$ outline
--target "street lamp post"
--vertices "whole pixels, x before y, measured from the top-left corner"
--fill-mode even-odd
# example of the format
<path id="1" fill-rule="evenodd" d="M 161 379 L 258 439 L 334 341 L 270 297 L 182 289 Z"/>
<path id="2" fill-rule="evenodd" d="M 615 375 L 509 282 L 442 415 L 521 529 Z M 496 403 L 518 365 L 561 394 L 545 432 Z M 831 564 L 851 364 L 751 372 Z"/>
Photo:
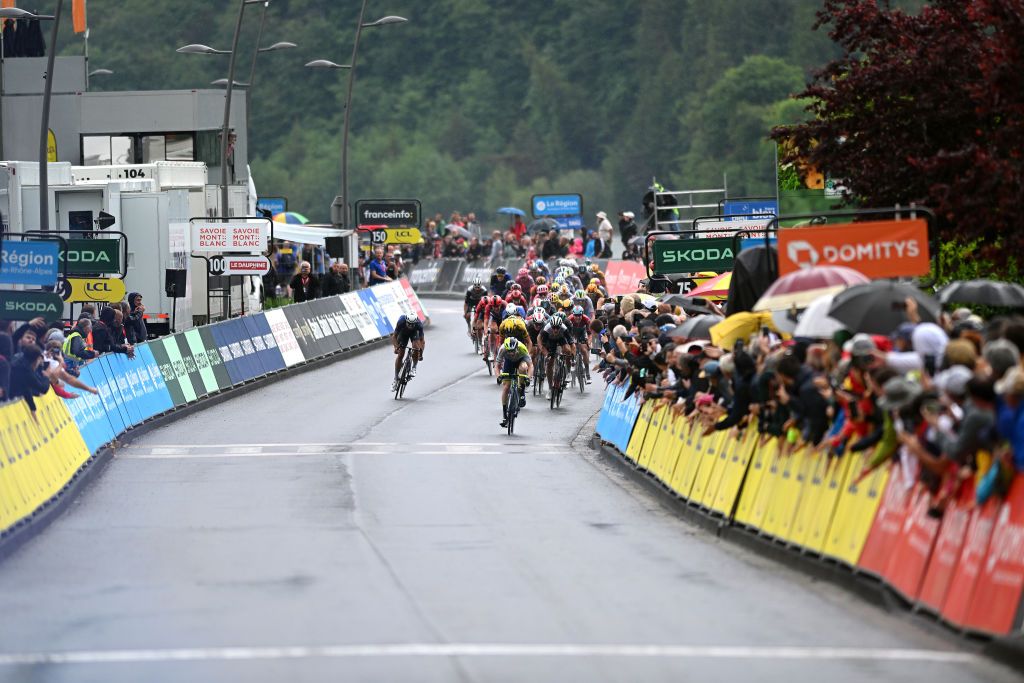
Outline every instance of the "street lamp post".
<path id="1" fill-rule="evenodd" d="M 392 15 L 386 16 L 372 22 L 364 23 L 364 19 L 367 0 L 362 0 L 358 20 L 350 65 L 340 65 L 328 60 L 315 60 L 306 64 L 307 67 L 316 68 L 348 69 L 349 73 L 344 110 L 343 135 L 342 144 L 341 194 L 343 205 L 343 228 L 349 228 L 350 210 L 348 175 L 348 141 L 351 118 L 351 105 L 358 52 L 362 29 L 406 22 L 405 18 Z"/>
<path id="2" fill-rule="evenodd" d="M 259 37 L 250 70 L 250 80 L 248 84 L 239 82 L 234 79 L 238 44 L 246 5 L 263 3 L 263 11 L 259 32 L 261 37 L 269 0 L 239 0 L 239 9 L 230 50 L 220 50 L 201 44 L 190 44 L 179 48 L 176 52 L 188 54 L 206 54 L 229 55 L 229 66 L 227 79 L 218 80 L 213 83 L 226 85 L 224 114 L 221 137 L 221 213 L 226 223 L 229 217 L 228 199 L 228 177 L 227 152 L 229 140 L 232 93 L 235 86 L 243 87 L 247 85 L 251 88 L 255 68 L 256 56 L 259 52 L 266 52 L 296 47 L 294 43 L 281 42 L 266 48 L 259 48 Z"/>
<path id="3" fill-rule="evenodd" d="M 43 231 L 49 231 L 48 184 L 48 150 L 49 114 L 58 32 L 63 5 L 63 0 L 58 0 L 54 16 L 39 15 L 17 8 L 0 8 L 0 19 L 50 19 L 54 21 L 48 53 L 41 118 L 39 171 L 40 213 L 39 229 Z M 0 129 L 0 138 L 2 138 L 2 129 Z M 2 140 L 0 140 L 0 149 L 2 149 Z"/>

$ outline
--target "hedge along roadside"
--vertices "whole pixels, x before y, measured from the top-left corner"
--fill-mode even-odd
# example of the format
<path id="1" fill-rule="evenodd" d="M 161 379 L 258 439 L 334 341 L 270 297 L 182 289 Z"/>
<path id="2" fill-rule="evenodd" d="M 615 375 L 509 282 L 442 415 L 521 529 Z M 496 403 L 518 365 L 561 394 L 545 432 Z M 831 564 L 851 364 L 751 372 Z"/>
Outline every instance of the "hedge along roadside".
<path id="1" fill-rule="evenodd" d="M 207 398 L 307 364 L 381 340 L 389 335 L 398 317 L 405 314 L 428 321 L 427 310 L 405 281 L 397 281 L 358 292 L 302 303 L 209 325 L 137 345 L 134 360 L 115 354 L 106 354 L 82 368 L 81 380 L 98 388 L 99 396 L 88 393 L 67 402 L 50 392 L 39 399 L 35 419 L 22 399 L 0 406 L 0 548 L 60 499 L 71 483 L 96 462 L 95 456 L 115 439 L 158 417 L 169 416 Z"/>
<path id="2" fill-rule="evenodd" d="M 676 496 L 721 523 L 771 538 L 800 556 L 832 560 L 853 572 L 875 576 L 916 608 L 933 615 L 962 632 L 996 636 L 1022 636 L 1024 616 L 1024 474 L 1017 474 L 1004 500 L 989 499 L 982 507 L 973 505 L 974 486 L 967 486 L 939 520 L 928 516 L 928 492 L 918 483 L 908 483 L 898 462 L 880 468 L 862 482 L 855 481 L 870 454 L 851 454 L 836 460 L 806 449 L 780 455 L 775 438 L 763 444 L 753 423 L 736 437 L 723 430 L 704 437 L 702 426 L 649 401 L 641 404 L 626 386 L 609 385 L 595 430 L 604 445 L 665 486 Z"/>

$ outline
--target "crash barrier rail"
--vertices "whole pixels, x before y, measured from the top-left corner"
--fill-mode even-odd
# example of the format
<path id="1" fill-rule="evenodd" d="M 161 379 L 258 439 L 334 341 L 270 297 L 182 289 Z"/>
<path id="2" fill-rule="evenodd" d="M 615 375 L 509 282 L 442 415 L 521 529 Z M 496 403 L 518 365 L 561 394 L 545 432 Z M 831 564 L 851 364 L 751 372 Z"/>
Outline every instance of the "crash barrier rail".
<path id="1" fill-rule="evenodd" d="M 80 380 L 98 389 L 98 396 L 87 392 L 67 402 L 50 392 L 37 399 L 35 416 L 23 399 L 0 405 L 0 541 L 56 501 L 67 486 L 93 462 L 98 452 L 119 436 L 148 421 L 202 399 L 318 359 L 374 342 L 391 334 L 395 322 L 403 313 L 427 320 L 426 311 L 405 279 L 349 293 L 281 307 L 189 330 L 135 346 L 134 360 L 120 354 L 105 354 L 81 368 Z"/>
<path id="2" fill-rule="evenodd" d="M 406 275 L 413 288 L 419 292 L 464 294 L 477 278 L 486 286 L 495 268 L 503 265 L 514 280 L 519 269 L 526 264 L 526 259 L 500 259 L 491 264 L 480 261 L 471 263 L 459 258 L 424 259 L 406 268 Z M 605 283 L 611 295 L 631 294 L 637 291 L 640 279 L 648 277 L 642 263 L 626 260 L 592 259 L 605 275 Z M 558 268 L 558 259 L 547 259 L 547 263 L 551 274 Z"/>
<path id="3" fill-rule="evenodd" d="M 928 515 L 931 495 L 898 461 L 878 468 L 859 481 L 861 473 L 873 455 L 870 451 L 831 458 L 820 451 L 802 448 L 791 453 L 780 451 L 779 438 L 763 441 L 754 424 L 736 435 L 729 430 L 703 435 L 704 426 L 651 401 L 641 403 L 623 386 L 609 385 L 596 427 L 600 439 L 682 500 L 729 525 L 745 529 L 778 542 L 799 553 L 836 562 L 858 574 L 875 576 L 914 606 L 965 632 L 999 636 L 1024 633 L 1024 474 L 1016 474 L 1004 498 L 990 497 L 981 506 L 975 503 L 975 480 L 969 480 L 939 519 Z"/>

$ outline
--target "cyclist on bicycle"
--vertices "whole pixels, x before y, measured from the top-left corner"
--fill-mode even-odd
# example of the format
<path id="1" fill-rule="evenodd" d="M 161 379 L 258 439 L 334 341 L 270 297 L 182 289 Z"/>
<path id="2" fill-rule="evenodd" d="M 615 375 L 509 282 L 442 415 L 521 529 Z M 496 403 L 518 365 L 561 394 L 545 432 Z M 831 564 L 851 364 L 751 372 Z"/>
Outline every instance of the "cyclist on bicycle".
<path id="1" fill-rule="evenodd" d="M 495 269 L 494 273 L 490 279 L 490 291 L 494 294 L 500 297 L 505 293 L 508 283 L 512 281 L 512 279 L 508 274 L 506 268 L 500 266 Z"/>
<path id="2" fill-rule="evenodd" d="M 542 352 L 546 357 L 546 370 L 549 390 L 553 390 L 552 381 L 555 355 L 560 349 L 564 357 L 571 359 L 573 351 L 572 338 L 564 315 L 559 312 L 551 316 L 538 336 Z"/>
<path id="3" fill-rule="evenodd" d="M 532 299 L 539 296 L 539 292 L 541 287 L 543 287 L 545 292 L 549 291 L 548 290 L 548 285 L 547 280 L 544 276 L 540 276 L 535 279 L 535 284 L 530 290 L 529 294 L 529 298 Z"/>
<path id="4" fill-rule="evenodd" d="M 577 352 L 582 353 L 584 366 L 587 374 L 587 381 L 590 382 L 589 365 L 587 358 L 589 353 L 591 336 L 591 332 L 590 328 L 592 321 L 590 317 L 586 315 L 582 306 L 575 305 L 567 319 L 571 339 L 575 342 Z"/>
<path id="5" fill-rule="evenodd" d="M 525 344 L 532 350 L 532 342 L 524 319 L 525 313 L 522 308 L 518 307 L 513 303 L 507 303 L 504 312 L 504 317 L 499 327 L 499 334 L 503 342 L 508 338 L 512 337 Z"/>
<path id="6" fill-rule="evenodd" d="M 482 330 L 486 326 L 485 334 L 497 334 L 497 327 L 501 320 L 494 320 L 494 314 L 495 310 L 500 311 L 504 304 L 504 300 L 497 296 L 493 295 L 487 295 L 482 297 L 476 308 L 476 321 Z"/>
<path id="7" fill-rule="evenodd" d="M 473 283 L 466 293 L 464 301 L 464 317 L 466 321 L 468 329 L 471 329 L 471 319 L 472 315 L 475 310 L 478 303 L 487 293 L 486 289 L 478 277 Z"/>
<path id="8" fill-rule="evenodd" d="M 391 336 L 395 355 L 396 354 L 393 391 L 397 384 L 399 375 L 404 359 L 404 351 L 411 341 L 412 347 L 412 367 L 410 376 L 415 376 L 418 363 L 422 358 L 425 345 L 424 323 L 414 316 L 401 315 L 395 325 L 395 329 Z"/>
<path id="9" fill-rule="evenodd" d="M 528 303 L 526 296 L 524 294 L 520 285 L 516 283 L 512 283 L 509 288 L 509 290 L 505 297 L 506 303 L 514 303 L 521 306 L 526 307 Z"/>
<path id="10" fill-rule="evenodd" d="M 520 382 L 521 389 L 525 389 L 528 383 L 528 379 L 532 372 L 532 363 L 529 349 L 520 341 L 514 337 L 508 337 L 502 344 L 499 358 L 502 362 L 500 375 L 503 385 L 501 396 L 501 401 L 503 416 L 501 427 L 508 427 L 508 418 L 506 404 L 513 379 Z M 526 403 L 525 391 L 520 391 L 519 408 L 525 407 Z M 523 375 L 522 379 L 516 375 Z"/>
<path id="11" fill-rule="evenodd" d="M 573 294 L 571 299 L 573 306 L 580 306 L 584 309 L 584 314 L 590 318 L 594 318 L 594 304 L 593 302 L 583 289 L 578 289 Z"/>
<path id="12" fill-rule="evenodd" d="M 540 352 L 539 336 L 547 322 L 549 317 L 548 313 L 541 307 L 532 308 L 528 316 L 526 323 L 526 328 L 530 341 L 531 355 L 535 363 Z"/>

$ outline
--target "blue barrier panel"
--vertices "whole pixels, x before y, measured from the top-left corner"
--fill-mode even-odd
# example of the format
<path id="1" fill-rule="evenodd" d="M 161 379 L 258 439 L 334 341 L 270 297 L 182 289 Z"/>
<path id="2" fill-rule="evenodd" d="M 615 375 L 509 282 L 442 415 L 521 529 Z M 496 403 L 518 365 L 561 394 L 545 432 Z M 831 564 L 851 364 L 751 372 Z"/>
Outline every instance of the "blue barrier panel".
<path id="1" fill-rule="evenodd" d="M 115 354 L 106 354 L 93 361 L 90 366 L 97 381 L 97 387 L 103 400 L 104 407 L 115 437 L 123 433 L 131 425 L 126 411 L 122 395 L 117 386 L 116 378 L 110 364 L 110 360 Z"/>
<path id="2" fill-rule="evenodd" d="M 596 433 L 605 441 L 609 441 L 608 437 L 611 431 L 613 422 L 611 417 L 612 403 L 614 397 L 617 391 L 618 387 L 610 385 L 606 385 L 604 400 L 595 428 Z"/>
<path id="3" fill-rule="evenodd" d="M 255 349 L 255 357 L 264 374 L 279 371 L 286 367 L 284 359 L 278 347 L 270 326 L 263 313 L 242 317 L 242 321 Z"/>
<path id="4" fill-rule="evenodd" d="M 109 419 L 101 396 L 82 391 L 78 399 L 67 400 L 66 404 L 91 454 L 95 454 L 100 447 L 114 439 L 116 435 Z M 99 390 L 101 384 L 106 378 L 97 366 L 94 372 L 94 364 L 88 364 L 81 369 L 80 378 L 82 382 Z"/>
<path id="5" fill-rule="evenodd" d="M 140 392 L 137 385 L 138 379 L 131 364 L 137 364 L 137 360 L 129 360 L 125 355 L 115 354 L 110 357 L 110 366 L 114 374 L 117 386 L 121 393 L 125 410 L 127 414 L 126 425 L 133 426 L 140 424 L 143 420 L 139 403 Z"/>
<path id="6" fill-rule="evenodd" d="M 393 331 L 393 327 L 384 312 L 371 287 L 366 289 L 361 289 L 357 292 L 377 329 L 380 337 L 389 336 Z"/>
<path id="7" fill-rule="evenodd" d="M 220 322 L 210 327 L 233 384 L 238 384 L 255 378 L 263 374 L 262 369 L 255 357 L 255 349 L 241 320 L 236 319 Z"/>
<path id="8" fill-rule="evenodd" d="M 136 346 L 136 360 L 141 361 L 142 365 L 137 369 L 146 395 L 145 409 L 142 411 L 144 420 L 174 408 L 174 404 L 158 364 L 148 343 Z"/>

